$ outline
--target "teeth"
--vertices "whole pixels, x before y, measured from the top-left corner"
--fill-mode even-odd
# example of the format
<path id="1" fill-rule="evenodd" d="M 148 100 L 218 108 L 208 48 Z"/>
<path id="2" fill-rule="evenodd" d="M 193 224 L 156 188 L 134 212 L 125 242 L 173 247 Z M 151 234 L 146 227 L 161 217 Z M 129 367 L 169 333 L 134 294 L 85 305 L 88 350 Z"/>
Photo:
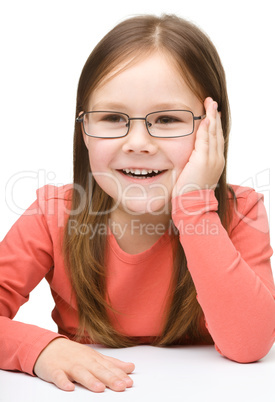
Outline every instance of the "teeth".
<path id="1" fill-rule="evenodd" d="M 152 173 L 154 171 L 154 173 L 159 173 L 160 171 L 161 170 L 149 170 L 141 169 L 143 170 L 135 169 L 124 169 L 122 170 L 128 174 L 130 173 L 138 175 L 144 175 Z"/>
<path id="2" fill-rule="evenodd" d="M 122 169 L 124 173 L 133 177 L 137 177 L 136 178 L 145 180 L 150 177 L 154 177 L 154 175 L 152 176 L 148 176 L 153 172 L 156 174 L 158 174 L 162 172 L 161 170 L 153 169 L 155 170 L 137 169 L 132 169 L 124 168 L 126 169 Z"/>

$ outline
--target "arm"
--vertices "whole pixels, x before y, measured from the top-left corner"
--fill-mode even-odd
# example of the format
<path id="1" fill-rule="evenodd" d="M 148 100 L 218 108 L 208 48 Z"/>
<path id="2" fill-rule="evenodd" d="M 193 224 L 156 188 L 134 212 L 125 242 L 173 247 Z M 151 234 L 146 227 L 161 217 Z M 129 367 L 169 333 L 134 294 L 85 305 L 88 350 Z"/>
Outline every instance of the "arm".
<path id="1" fill-rule="evenodd" d="M 134 365 L 103 355 L 89 347 L 73 342 L 58 334 L 35 326 L 17 322 L 12 320 L 20 306 L 28 300 L 31 291 L 54 266 L 53 241 L 50 232 L 46 214 L 49 214 L 49 222 L 58 210 L 57 203 L 50 206 L 47 202 L 47 190 L 51 190 L 48 185 L 38 192 L 38 199 L 19 219 L 11 229 L 0 245 L 0 369 L 25 371 L 31 375 L 35 374 L 42 379 L 53 383 L 63 390 L 72 391 L 75 387 L 73 383 L 75 381 L 95 392 L 103 392 L 106 386 L 116 391 L 123 391 L 127 387 L 132 387 L 133 381 L 127 374 L 134 370 Z M 50 224 L 51 228 L 55 230 L 55 224 Z M 62 209 L 60 216 L 61 219 L 64 211 Z"/>
<path id="2" fill-rule="evenodd" d="M 1 350 L 0 355 L 0 368 L 4 369 L 25 371 L 33 376 L 33 365 L 41 351 L 47 344 L 60 335 L 38 327 L 17 322 L 12 320 L 21 305 L 25 303 L 29 298 L 29 294 L 45 276 L 53 265 L 52 250 L 52 244 L 43 213 L 41 212 L 37 201 L 18 219 L 0 245 L 0 345 Z"/>
<path id="3" fill-rule="evenodd" d="M 180 232 L 180 240 L 186 254 L 188 266 L 197 291 L 197 297 L 205 315 L 206 325 L 215 343 L 217 350 L 226 357 L 239 362 L 252 362 L 265 356 L 273 344 L 275 332 L 275 304 L 274 300 L 275 292 L 270 263 L 272 252 L 270 244 L 267 218 L 262 197 L 254 191 L 248 190 L 239 198 L 242 218 L 235 217 L 235 225 L 231 228 L 230 237 L 221 224 L 217 211 L 218 203 L 212 190 L 200 190 L 202 191 L 188 193 L 173 199 L 173 219 Z"/>
<path id="4" fill-rule="evenodd" d="M 250 362 L 260 359 L 269 351 L 274 341 L 275 319 L 274 286 L 270 264 L 271 250 L 268 229 L 268 224 L 262 198 L 253 191 L 242 194 L 242 216 L 240 220 L 236 212 L 235 222 L 231 228 L 230 237 L 223 227 L 217 213 L 218 204 L 213 191 L 219 180 L 225 165 L 224 150 L 224 140 L 220 116 L 217 110 L 217 104 L 210 97 L 204 101 L 207 118 L 202 121 L 196 135 L 195 147 L 186 165 L 177 179 L 172 193 L 173 218 L 180 231 L 182 245 L 186 254 L 188 266 L 198 294 L 197 298 L 205 314 L 206 325 L 215 342 L 217 350 L 231 359 L 241 362 Z M 200 235 L 195 231 L 208 221 L 216 234 Z M 192 235 L 182 232 L 180 226 L 183 223 L 194 228 Z"/>

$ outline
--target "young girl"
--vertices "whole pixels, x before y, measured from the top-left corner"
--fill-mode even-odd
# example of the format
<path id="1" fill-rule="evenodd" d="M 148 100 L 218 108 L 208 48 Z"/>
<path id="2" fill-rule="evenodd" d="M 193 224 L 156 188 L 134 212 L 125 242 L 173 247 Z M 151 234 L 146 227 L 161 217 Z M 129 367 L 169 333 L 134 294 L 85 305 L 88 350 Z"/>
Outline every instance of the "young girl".
<path id="1" fill-rule="evenodd" d="M 115 391 L 122 391 L 134 384 L 129 375 L 134 369 L 134 365 L 101 354 L 83 344 L 98 343 L 112 347 L 125 347 L 142 344 L 161 345 L 184 344 L 213 344 L 221 355 L 240 363 L 253 362 L 265 356 L 273 344 L 275 332 L 275 292 L 270 263 L 272 252 L 263 197 L 252 189 L 228 185 L 226 181 L 226 164 L 229 129 L 229 107 L 224 72 L 218 55 L 211 41 L 197 27 L 175 16 L 156 17 L 147 15 L 128 19 L 117 26 L 102 39 L 87 60 L 80 78 L 77 97 L 74 145 L 74 184 L 61 187 L 47 185 L 37 191 L 37 199 L 11 229 L 0 246 L 0 369 L 20 370 L 55 384 L 63 390 L 72 391 L 76 381 L 94 392 L 102 392 L 106 386 Z M 29 293 L 45 276 L 49 283 L 56 306 L 51 314 L 58 327 L 58 334 L 34 326 L 12 321 L 20 305 L 27 301 Z"/>

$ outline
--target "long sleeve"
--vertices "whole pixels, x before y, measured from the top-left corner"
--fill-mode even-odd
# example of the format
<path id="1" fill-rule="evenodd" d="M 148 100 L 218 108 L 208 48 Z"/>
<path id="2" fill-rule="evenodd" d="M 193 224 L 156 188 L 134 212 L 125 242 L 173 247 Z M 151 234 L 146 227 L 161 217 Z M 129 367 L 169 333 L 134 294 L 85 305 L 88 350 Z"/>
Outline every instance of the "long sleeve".
<path id="1" fill-rule="evenodd" d="M 33 325 L 12 321 L 20 306 L 26 302 L 32 289 L 43 279 L 53 266 L 53 247 L 44 216 L 37 200 L 18 220 L 13 226 L 0 245 L 0 368 L 10 370 L 19 370 L 33 375 L 33 365 L 40 353 L 48 343 L 60 335 Z"/>
<path id="2" fill-rule="evenodd" d="M 270 262 L 272 251 L 270 241 L 267 216 L 263 202 L 263 196 L 248 188 L 240 187 L 237 192 L 238 208 L 234 208 L 234 215 L 228 233 L 223 227 L 217 212 L 218 203 L 213 190 L 205 190 L 187 193 L 172 200 L 172 214 L 173 220 L 180 233 L 180 240 L 186 255 L 188 268 L 191 274 L 197 293 L 197 299 L 201 306 L 204 313 L 206 326 L 214 341 L 216 349 L 224 356 L 232 360 L 244 363 L 258 360 L 266 355 L 273 345 L 275 334 L 275 291 Z"/>

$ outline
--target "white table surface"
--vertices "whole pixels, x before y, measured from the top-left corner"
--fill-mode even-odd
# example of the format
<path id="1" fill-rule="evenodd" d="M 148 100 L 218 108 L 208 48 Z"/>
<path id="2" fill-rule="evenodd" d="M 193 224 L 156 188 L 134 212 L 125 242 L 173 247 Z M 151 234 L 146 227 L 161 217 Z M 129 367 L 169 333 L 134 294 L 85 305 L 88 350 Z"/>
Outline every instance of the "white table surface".
<path id="1" fill-rule="evenodd" d="M 134 386 L 123 392 L 115 392 L 107 388 L 103 393 L 93 393 L 78 385 L 73 392 L 65 392 L 58 389 L 54 385 L 23 373 L 0 371 L 0 402 L 28 402 L 99 401 L 142 402 L 153 401 L 216 402 L 240 402 L 264 402 L 275 401 L 275 345 L 267 356 L 258 362 L 250 364 L 238 364 L 222 357 L 215 350 L 213 346 L 176 346 L 163 348 L 148 346 L 140 346 L 122 349 L 111 349 L 93 345 L 93 347 L 103 353 L 135 364 L 136 368 L 131 376 L 134 381 Z"/>

